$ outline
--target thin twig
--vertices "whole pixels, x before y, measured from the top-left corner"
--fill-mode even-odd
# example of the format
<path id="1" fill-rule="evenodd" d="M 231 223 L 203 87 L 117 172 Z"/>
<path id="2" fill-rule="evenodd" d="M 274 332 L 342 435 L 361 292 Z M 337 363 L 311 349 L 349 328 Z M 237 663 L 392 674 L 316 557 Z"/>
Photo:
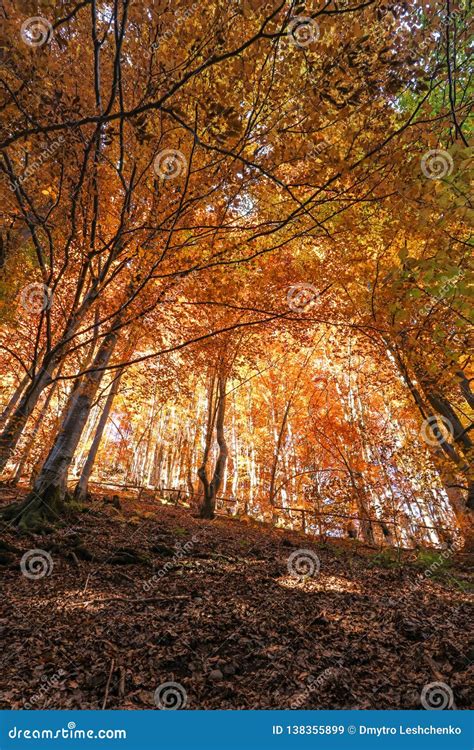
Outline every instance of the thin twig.
<path id="1" fill-rule="evenodd" d="M 170 602 L 178 600 L 188 600 L 190 597 L 186 595 L 179 595 L 181 596 L 167 597 L 134 598 L 122 597 L 117 597 L 115 596 L 98 598 L 87 601 L 83 603 L 84 608 L 93 603 L 116 602 L 145 603 L 152 602 Z"/>
<path id="2" fill-rule="evenodd" d="M 113 659 L 112 657 L 109 674 L 106 686 L 105 694 L 102 706 L 102 710 L 104 710 L 108 699 L 109 689 L 115 663 L 114 657 Z"/>

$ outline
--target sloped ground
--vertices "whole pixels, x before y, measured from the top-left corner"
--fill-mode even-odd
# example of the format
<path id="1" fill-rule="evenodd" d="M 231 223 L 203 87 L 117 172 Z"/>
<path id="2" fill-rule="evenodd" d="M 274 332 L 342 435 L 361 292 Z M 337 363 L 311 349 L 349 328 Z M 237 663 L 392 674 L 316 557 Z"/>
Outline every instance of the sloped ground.
<path id="1" fill-rule="evenodd" d="M 470 625 L 466 559 L 453 557 L 449 575 L 427 577 L 414 565 L 383 567 L 369 550 L 348 542 L 320 543 L 298 534 L 228 519 L 205 522 L 193 518 L 188 511 L 164 505 L 122 499 L 121 511 L 97 498 L 89 512 L 80 514 L 74 523 L 42 536 L 16 536 L 9 528 L 1 537 L 15 548 L 1 554 L 0 635 L 5 645 L 0 658 L 0 708 L 110 708 L 132 709 L 155 708 L 154 691 L 165 682 L 179 683 L 189 709 L 360 708 L 422 708 L 419 695 L 425 685 L 441 680 L 453 691 L 455 708 L 464 709 L 470 706 L 469 685 L 473 685 L 473 652 L 467 643 Z M 290 554 L 298 568 L 303 548 L 319 556 L 320 573 L 302 578 L 287 570 Z M 44 553 L 38 568 L 27 562 L 26 572 L 35 577 L 43 564 L 50 574 L 31 578 L 20 571 L 20 558 L 31 548 L 41 548 L 51 556 L 53 568 Z M 163 687 L 160 692 L 164 702 L 173 700 Z"/>

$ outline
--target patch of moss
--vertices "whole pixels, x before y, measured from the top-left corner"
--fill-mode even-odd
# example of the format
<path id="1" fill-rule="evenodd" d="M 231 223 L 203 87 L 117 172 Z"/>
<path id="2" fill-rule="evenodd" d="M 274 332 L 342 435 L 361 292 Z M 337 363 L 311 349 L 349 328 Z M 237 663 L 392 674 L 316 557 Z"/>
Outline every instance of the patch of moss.
<path id="1" fill-rule="evenodd" d="M 171 532 L 175 537 L 182 538 L 189 536 L 189 532 L 186 528 L 177 526 L 179 527 L 172 527 Z"/>
<path id="2" fill-rule="evenodd" d="M 420 549 L 417 553 L 416 559 L 413 564 L 415 567 L 424 571 L 429 571 L 430 577 L 444 577 L 451 566 L 451 558 L 441 551 L 424 549 Z"/>
<path id="3" fill-rule="evenodd" d="M 370 559 L 369 564 L 371 565 L 389 569 L 400 568 L 402 564 L 401 555 L 401 550 L 398 548 L 384 548 Z"/>

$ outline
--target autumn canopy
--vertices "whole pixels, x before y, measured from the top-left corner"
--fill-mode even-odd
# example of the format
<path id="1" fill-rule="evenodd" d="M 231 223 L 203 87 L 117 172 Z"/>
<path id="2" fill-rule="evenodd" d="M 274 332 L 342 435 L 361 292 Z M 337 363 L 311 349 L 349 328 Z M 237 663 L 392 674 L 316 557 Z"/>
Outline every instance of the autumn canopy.
<path id="1" fill-rule="evenodd" d="M 39 532 L 91 501 L 94 492 L 133 488 L 186 506 L 206 520 L 224 512 L 326 536 L 357 538 L 370 546 L 471 545 L 474 501 L 474 468 L 470 277 L 469 110 L 466 4 L 342 0 L 310 3 L 264 0 L 31 2 L 7 0 L 3 9 L 1 166 L 2 212 L 0 299 L 1 434 L 0 461 L 3 482 L 22 491 L 1 510 L 5 524 Z"/>

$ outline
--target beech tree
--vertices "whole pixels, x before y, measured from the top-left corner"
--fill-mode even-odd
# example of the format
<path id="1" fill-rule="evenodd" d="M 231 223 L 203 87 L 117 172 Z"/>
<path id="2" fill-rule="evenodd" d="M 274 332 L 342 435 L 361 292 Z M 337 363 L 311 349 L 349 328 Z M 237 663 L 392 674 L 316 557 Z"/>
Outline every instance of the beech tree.
<path id="1" fill-rule="evenodd" d="M 321 530 L 358 535 L 366 542 L 440 541 L 443 528 L 453 528 L 471 545 L 474 495 L 472 358 L 470 352 L 471 255 L 469 179 L 469 68 L 467 50 L 467 7 L 428 8 L 424 3 L 323 2 L 320 7 L 282 0 L 204 3 L 122 0 L 117 3 L 65 1 L 32 19 L 27 4 L 7 2 L 3 14 L 12 54 L 2 64 L 2 230 L 0 260 L 0 362 L 5 376 L 1 391 L 0 472 L 21 487 L 25 476 L 35 474 L 26 499 L 2 510 L 4 521 L 40 529 L 86 501 L 90 481 L 101 479 L 105 449 L 112 456 L 105 477 L 201 496 L 200 516 L 212 519 L 223 491 L 240 500 L 243 512 L 275 520 L 305 518 Z M 73 501 L 72 466 L 79 477 Z"/>

